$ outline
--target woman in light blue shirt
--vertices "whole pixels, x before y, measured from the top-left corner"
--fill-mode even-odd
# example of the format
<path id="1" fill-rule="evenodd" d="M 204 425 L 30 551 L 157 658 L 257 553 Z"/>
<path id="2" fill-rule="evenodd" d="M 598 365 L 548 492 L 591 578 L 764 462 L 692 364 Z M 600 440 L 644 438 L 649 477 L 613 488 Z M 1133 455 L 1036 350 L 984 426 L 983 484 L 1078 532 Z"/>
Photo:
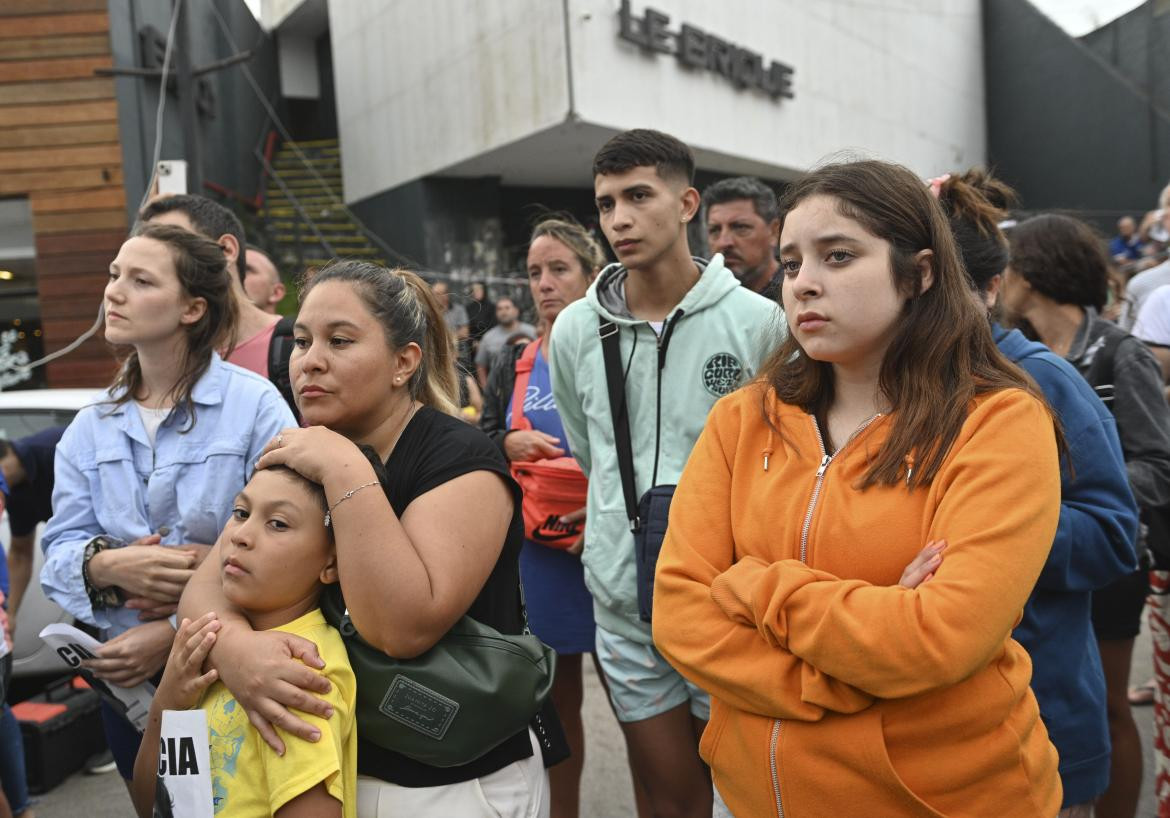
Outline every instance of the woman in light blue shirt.
<path id="1" fill-rule="evenodd" d="M 65 433 L 56 451 L 53 510 L 41 541 L 46 555 L 40 579 L 47 595 L 76 617 L 100 628 L 106 646 L 87 665 L 104 683 L 130 687 L 155 677 L 164 665 L 176 632 L 169 618 L 190 575 L 217 538 L 264 445 L 295 420 L 274 387 L 260 376 L 222 361 L 215 350 L 231 342 L 236 316 L 224 255 L 216 243 L 177 227 L 147 224 L 124 243 L 112 264 L 104 296 L 105 336 L 123 355 L 122 366 L 104 401 L 82 409 Z M 139 736 L 126 720 L 102 705 L 107 737 L 123 778 L 131 779 Z"/>

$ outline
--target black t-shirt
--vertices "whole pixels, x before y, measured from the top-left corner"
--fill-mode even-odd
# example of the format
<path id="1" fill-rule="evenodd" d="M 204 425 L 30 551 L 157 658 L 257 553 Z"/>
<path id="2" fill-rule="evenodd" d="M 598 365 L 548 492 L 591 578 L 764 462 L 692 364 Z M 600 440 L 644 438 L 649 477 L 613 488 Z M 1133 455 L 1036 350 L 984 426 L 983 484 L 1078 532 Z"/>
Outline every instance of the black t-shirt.
<path id="1" fill-rule="evenodd" d="M 503 633 L 516 634 L 523 630 L 519 584 L 519 557 L 523 534 L 520 488 L 511 478 L 508 466 L 495 444 L 483 433 L 463 421 L 425 406 L 411 419 L 382 470 L 377 470 L 393 509 L 399 518 L 414 499 L 457 477 L 475 471 L 491 471 L 504 477 L 514 498 L 513 514 L 501 555 L 467 614 Z M 359 723 L 358 771 L 363 774 L 406 787 L 440 786 L 478 778 L 533 754 L 526 728 L 469 765 L 443 769 L 426 765 L 363 740 Z"/>
<path id="2" fill-rule="evenodd" d="M 55 449 L 64 432 L 65 426 L 48 428 L 29 436 L 11 441 L 12 450 L 21 463 L 26 473 L 25 481 L 11 488 L 7 503 L 11 533 L 14 537 L 33 533 L 38 523 L 47 521 L 52 515 L 51 501 L 54 482 L 54 469 Z"/>

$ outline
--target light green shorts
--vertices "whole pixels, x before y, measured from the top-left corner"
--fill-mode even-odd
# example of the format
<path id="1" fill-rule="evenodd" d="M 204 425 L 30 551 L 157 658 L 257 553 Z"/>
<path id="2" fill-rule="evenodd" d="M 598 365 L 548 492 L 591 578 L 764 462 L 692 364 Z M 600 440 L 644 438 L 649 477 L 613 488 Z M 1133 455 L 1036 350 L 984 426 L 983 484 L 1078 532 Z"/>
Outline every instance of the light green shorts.
<path id="1" fill-rule="evenodd" d="M 599 625 L 596 629 L 596 651 L 609 688 L 610 697 L 619 720 L 623 722 L 638 722 L 660 715 L 688 701 L 692 715 L 703 721 L 709 720 L 710 711 L 709 696 L 677 672 L 654 646 L 633 641 L 608 631 Z"/>

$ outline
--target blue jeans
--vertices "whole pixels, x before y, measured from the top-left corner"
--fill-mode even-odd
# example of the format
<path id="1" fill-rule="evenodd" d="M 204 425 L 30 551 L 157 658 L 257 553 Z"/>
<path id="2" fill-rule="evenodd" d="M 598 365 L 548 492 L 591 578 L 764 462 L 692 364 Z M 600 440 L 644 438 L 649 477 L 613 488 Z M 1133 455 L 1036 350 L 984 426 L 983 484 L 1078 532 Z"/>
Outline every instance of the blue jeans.
<path id="1" fill-rule="evenodd" d="M 0 782 L 14 815 L 18 816 L 29 807 L 29 800 L 23 744 L 18 723 L 10 707 L 5 703 L 0 714 Z"/>

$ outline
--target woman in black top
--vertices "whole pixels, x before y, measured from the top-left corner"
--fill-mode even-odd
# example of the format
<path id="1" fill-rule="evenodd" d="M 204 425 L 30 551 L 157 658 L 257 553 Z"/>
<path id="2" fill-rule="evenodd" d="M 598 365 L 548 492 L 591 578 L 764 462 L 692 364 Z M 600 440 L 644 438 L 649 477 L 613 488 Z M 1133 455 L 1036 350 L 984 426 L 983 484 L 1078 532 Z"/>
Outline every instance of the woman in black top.
<path id="1" fill-rule="evenodd" d="M 485 435 L 457 419 L 454 343 L 430 288 L 416 275 L 355 261 L 339 261 L 319 271 L 303 291 L 290 370 L 301 413 L 311 428 L 283 430 L 257 465 L 287 465 L 325 487 L 336 540 L 340 583 L 353 624 L 366 640 L 394 657 L 409 658 L 426 652 L 464 613 L 507 634 L 522 630 L 517 559 L 522 535 L 519 492 L 499 451 Z M 559 748 L 526 728 L 465 767 L 435 769 L 362 740 L 359 723 L 359 816 L 388 814 L 417 816 L 539 814 L 548 797 L 541 752 L 551 760 Z M 252 722 L 275 748 L 282 749 L 273 725 L 310 740 L 313 728 L 289 712 L 290 707 L 328 717 L 322 702 L 308 692 L 321 689 L 322 678 L 305 665 L 321 666 L 310 644 L 286 633 L 254 632 L 240 619 L 226 615 L 214 554 L 183 600 L 183 614 L 215 610 L 224 624 L 210 658 L 225 685 L 248 710 Z"/>

